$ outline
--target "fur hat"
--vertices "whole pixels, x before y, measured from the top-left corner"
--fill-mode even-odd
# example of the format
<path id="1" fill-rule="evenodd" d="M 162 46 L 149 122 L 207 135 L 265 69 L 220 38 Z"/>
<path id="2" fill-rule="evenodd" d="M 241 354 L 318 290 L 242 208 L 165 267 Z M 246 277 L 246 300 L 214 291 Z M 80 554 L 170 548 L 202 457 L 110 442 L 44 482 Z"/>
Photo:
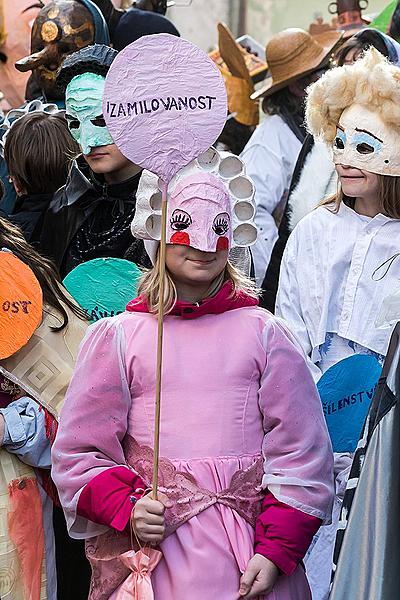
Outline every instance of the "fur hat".
<path id="1" fill-rule="evenodd" d="M 389 62 L 372 46 L 363 57 L 353 64 L 335 68 L 327 72 L 315 83 L 309 86 L 306 107 L 306 120 L 309 131 L 316 137 L 321 137 L 329 145 L 333 145 L 335 163 L 345 162 L 335 155 L 340 150 L 344 150 L 343 143 L 336 144 L 339 123 L 344 112 L 352 115 L 351 130 L 371 135 L 381 142 L 380 148 L 365 153 L 366 147 L 360 148 L 357 164 L 348 162 L 349 166 L 366 169 L 372 172 L 387 175 L 400 175 L 400 154 L 398 149 L 400 142 L 400 69 Z M 354 145 L 354 139 L 347 146 Z"/>

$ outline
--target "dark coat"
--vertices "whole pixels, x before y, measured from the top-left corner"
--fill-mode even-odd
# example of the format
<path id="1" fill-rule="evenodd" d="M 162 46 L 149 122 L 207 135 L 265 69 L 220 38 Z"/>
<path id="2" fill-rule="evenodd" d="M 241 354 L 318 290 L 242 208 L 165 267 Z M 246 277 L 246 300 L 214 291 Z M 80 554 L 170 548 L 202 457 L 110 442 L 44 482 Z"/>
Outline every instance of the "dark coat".
<path id="1" fill-rule="evenodd" d="M 8 217 L 11 222 L 20 227 L 26 240 L 40 250 L 40 238 L 45 216 L 54 194 L 50 193 L 48 194 L 42 194 L 24 195 L 17 198 L 16 203 L 14 207 L 13 214 Z"/>
<path id="2" fill-rule="evenodd" d="M 63 277 L 79 264 L 95 258 L 104 257 L 125 258 L 141 266 L 150 266 L 149 260 L 144 248 L 143 241 L 133 238 L 130 228 L 136 205 L 136 193 L 141 173 L 123 182 L 110 185 L 102 179 L 94 177 L 84 159 L 74 163 L 66 185 L 56 192 L 45 218 L 41 238 L 41 249 L 55 262 Z"/>

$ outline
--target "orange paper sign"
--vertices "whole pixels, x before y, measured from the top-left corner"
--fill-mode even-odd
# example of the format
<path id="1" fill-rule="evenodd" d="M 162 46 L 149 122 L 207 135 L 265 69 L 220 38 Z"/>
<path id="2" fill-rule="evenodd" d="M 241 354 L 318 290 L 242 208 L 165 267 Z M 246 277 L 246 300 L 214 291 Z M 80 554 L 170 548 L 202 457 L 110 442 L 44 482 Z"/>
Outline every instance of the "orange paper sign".
<path id="1" fill-rule="evenodd" d="M 42 318 L 42 292 L 38 281 L 30 268 L 10 252 L 0 251 L 0 359 L 8 358 L 22 348 L 29 340 L 41 322 Z"/>

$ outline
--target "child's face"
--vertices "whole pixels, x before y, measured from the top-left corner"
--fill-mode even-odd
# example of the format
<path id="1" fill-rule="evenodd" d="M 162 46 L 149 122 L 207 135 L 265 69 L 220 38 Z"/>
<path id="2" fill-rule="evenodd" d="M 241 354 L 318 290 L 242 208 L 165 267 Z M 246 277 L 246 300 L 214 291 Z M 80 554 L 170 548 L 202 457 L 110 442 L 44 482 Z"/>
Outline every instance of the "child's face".
<path id="1" fill-rule="evenodd" d="M 200 286 L 208 286 L 224 271 L 228 258 L 228 250 L 220 250 L 216 252 L 203 252 L 189 246 L 183 245 L 172 245 L 168 244 L 166 250 L 166 265 L 173 280 L 177 285 L 182 284 L 195 287 Z"/>
<path id="2" fill-rule="evenodd" d="M 363 170 L 345 165 L 337 164 L 336 168 L 340 181 L 343 192 L 346 196 L 353 198 L 359 198 L 376 200 L 378 196 L 379 176 L 373 173 Z"/>

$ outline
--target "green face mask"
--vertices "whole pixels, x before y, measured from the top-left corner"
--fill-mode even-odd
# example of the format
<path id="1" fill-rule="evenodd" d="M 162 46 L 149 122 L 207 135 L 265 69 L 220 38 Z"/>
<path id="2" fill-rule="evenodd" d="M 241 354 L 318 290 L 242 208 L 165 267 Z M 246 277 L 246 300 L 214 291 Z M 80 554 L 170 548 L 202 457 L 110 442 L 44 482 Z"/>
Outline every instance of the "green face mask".
<path id="1" fill-rule="evenodd" d="M 73 78 L 66 89 L 66 117 L 71 134 L 80 146 L 82 151 L 85 155 L 89 154 L 92 148 L 108 145 L 114 143 L 105 123 L 102 112 L 102 103 L 105 81 L 103 76 L 91 73 L 84 73 Z"/>

